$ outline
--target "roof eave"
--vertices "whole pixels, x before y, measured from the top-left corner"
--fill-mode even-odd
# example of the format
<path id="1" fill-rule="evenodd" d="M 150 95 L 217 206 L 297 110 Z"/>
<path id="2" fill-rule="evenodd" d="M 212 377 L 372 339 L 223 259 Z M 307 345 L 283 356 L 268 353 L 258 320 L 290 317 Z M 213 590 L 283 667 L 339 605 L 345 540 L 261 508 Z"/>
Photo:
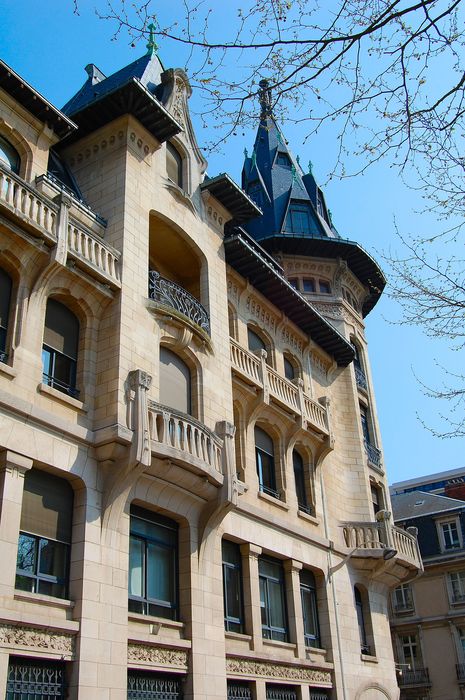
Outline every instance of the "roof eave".
<path id="1" fill-rule="evenodd" d="M 222 173 L 212 178 L 206 179 L 200 186 L 201 191 L 207 191 L 217 199 L 231 214 L 235 222 L 242 224 L 262 214 L 261 210 L 253 201 L 228 174 Z"/>

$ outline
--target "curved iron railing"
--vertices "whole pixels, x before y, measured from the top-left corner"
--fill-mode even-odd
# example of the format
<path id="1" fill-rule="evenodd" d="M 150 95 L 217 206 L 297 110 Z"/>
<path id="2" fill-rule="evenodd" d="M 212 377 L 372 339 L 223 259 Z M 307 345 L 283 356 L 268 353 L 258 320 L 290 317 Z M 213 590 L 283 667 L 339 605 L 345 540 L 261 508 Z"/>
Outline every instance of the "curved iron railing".
<path id="1" fill-rule="evenodd" d="M 354 364 L 356 383 L 359 388 L 366 391 L 368 389 L 366 376 L 363 370 L 358 366 Z"/>
<path id="2" fill-rule="evenodd" d="M 365 448 L 367 456 L 368 462 L 376 468 L 381 469 L 381 451 L 375 446 L 365 440 Z"/>
<path id="3" fill-rule="evenodd" d="M 210 335 L 210 323 L 207 311 L 197 299 L 181 286 L 163 277 L 155 270 L 149 270 L 149 298 L 160 304 L 171 308 L 179 312 L 185 316 L 191 321 L 199 326 Z"/>

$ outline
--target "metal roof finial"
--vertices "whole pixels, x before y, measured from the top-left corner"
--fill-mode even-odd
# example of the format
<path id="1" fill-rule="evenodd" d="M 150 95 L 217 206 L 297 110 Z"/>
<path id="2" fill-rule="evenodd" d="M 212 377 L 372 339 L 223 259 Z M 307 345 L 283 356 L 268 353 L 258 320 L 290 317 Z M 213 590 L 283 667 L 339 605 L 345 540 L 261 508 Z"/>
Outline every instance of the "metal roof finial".
<path id="1" fill-rule="evenodd" d="M 147 54 L 152 56 L 157 53 L 158 49 L 158 45 L 155 41 L 154 34 L 156 27 L 153 22 L 148 25 L 149 32 L 150 32 L 149 36 L 149 40 L 146 46 L 147 48 Z"/>
<path id="2" fill-rule="evenodd" d="M 309 174 L 313 174 L 312 173 L 313 164 L 311 160 L 309 160 L 308 165 L 308 170 Z"/>
<path id="3" fill-rule="evenodd" d="M 259 81 L 259 98 L 261 109 L 261 117 L 262 119 L 272 114 L 272 99 L 271 90 L 269 86 L 269 82 L 266 78 Z"/>

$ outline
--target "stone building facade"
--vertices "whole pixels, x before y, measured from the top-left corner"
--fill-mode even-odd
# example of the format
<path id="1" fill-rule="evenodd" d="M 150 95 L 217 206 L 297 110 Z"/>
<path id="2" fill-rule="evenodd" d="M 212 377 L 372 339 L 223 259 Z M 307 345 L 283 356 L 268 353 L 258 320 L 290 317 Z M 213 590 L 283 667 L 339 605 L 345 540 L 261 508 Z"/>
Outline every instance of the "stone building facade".
<path id="1" fill-rule="evenodd" d="M 415 527 L 418 531 L 418 541 L 424 565 L 424 573 L 418 580 L 406 581 L 391 593 L 391 623 L 394 651 L 397 664 L 401 700 L 463 700 L 465 693 L 465 506 L 464 500 L 465 470 L 458 469 L 394 484 L 391 488 L 393 513 L 396 523 L 401 527 Z"/>
<path id="2" fill-rule="evenodd" d="M 363 321 L 382 291 L 385 281 L 376 263 L 356 243 L 339 238 L 313 176 L 300 170 L 273 118 L 268 87 L 262 86 L 261 112 L 254 154 L 244 162 L 244 191 L 225 173 L 209 179 L 188 113 L 189 82 L 181 69 L 164 69 L 151 44 L 146 55 L 108 78 L 92 64 L 85 84 L 60 112 L 4 63 L 0 63 L 0 454 L 1 465 L 0 693 L 10 700 L 24 697 L 117 700 L 140 698 L 375 699 L 398 698 L 387 613 L 388 591 L 421 568 L 415 536 L 392 526 Z"/>

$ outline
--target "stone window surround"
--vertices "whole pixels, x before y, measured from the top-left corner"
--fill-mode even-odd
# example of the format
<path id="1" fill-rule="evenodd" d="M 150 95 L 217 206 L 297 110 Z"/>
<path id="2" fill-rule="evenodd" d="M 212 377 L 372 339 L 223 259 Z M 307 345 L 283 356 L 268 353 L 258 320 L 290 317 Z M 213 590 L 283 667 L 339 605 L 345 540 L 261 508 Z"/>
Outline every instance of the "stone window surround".
<path id="1" fill-rule="evenodd" d="M 438 539 L 442 553 L 452 552 L 459 549 L 462 549 L 464 545 L 463 536 L 459 515 L 452 515 L 439 518 L 436 520 L 436 524 Z M 445 538 L 445 531 L 444 527 L 450 524 L 456 525 L 455 526 L 458 538 L 458 546 L 447 546 Z"/>

